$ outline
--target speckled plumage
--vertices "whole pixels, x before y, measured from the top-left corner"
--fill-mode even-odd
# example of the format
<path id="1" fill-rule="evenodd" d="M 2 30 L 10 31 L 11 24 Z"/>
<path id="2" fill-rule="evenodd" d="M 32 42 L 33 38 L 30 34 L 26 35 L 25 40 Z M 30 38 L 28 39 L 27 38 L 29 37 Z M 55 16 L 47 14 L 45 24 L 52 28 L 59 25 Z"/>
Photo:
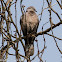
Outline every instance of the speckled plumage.
<path id="1" fill-rule="evenodd" d="M 35 8 L 31 6 L 29 7 L 28 7 L 25 13 L 21 18 L 20 22 L 22 31 L 24 36 L 26 36 L 28 34 L 33 33 L 31 34 L 36 34 L 37 33 L 37 29 L 39 24 L 39 21 L 37 16 L 35 12 L 36 12 Z M 25 41 L 25 45 L 26 51 L 25 55 L 26 53 L 26 57 L 28 54 L 28 56 L 32 56 L 34 53 L 34 43 L 35 37 L 29 36 L 28 35 L 26 39 L 24 39 Z M 30 51 L 30 49 L 31 49 L 31 50 Z"/>

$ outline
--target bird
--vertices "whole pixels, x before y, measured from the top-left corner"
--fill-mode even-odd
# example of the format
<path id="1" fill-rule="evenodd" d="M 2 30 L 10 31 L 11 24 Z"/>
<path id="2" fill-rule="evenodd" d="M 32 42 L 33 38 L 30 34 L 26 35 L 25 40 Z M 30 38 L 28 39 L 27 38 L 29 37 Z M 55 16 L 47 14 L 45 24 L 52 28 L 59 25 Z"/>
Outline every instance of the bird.
<path id="1" fill-rule="evenodd" d="M 25 40 L 25 56 L 28 56 L 29 57 L 29 56 L 32 56 L 34 54 L 34 40 L 35 40 L 35 36 L 32 36 L 28 34 L 34 34 L 35 35 L 37 33 L 37 30 L 39 25 L 39 20 L 37 14 L 36 14 L 37 11 L 36 10 L 33 6 L 31 6 L 27 8 L 26 12 L 21 16 L 21 18 L 20 18 L 20 25 L 21 25 L 21 29 L 23 33 L 23 36 L 27 36 L 24 40 Z M 27 35 L 28 35 L 28 36 Z"/>

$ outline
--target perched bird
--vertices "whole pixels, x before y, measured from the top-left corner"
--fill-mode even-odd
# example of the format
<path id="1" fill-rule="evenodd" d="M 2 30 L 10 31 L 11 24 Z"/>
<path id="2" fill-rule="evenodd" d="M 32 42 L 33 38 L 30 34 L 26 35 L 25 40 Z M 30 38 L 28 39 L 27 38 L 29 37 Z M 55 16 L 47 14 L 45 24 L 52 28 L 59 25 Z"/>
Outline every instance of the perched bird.
<path id="1" fill-rule="evenodd" d="M 39 20 L 37 14 L 36 14 L 36 9 L 33 6 L 31 6 L 27 8 L 26 12 L 21 16 L 21 19 L 20 19 L 20 25 L 21 25 L 21 28 L 24 36 L 27 36 L 24 40 L 25 40 L 25 50 L 26 50 L 25 53 L 26 56 L 32 56 L 34 54 L 34 40 L 35 40 L 35 37 L 32 36 L 27 34 L 36 34 L 37 33 L 38 25 L 39 25 Z M 28 36 L 27 35 L 28 35 Z"/>

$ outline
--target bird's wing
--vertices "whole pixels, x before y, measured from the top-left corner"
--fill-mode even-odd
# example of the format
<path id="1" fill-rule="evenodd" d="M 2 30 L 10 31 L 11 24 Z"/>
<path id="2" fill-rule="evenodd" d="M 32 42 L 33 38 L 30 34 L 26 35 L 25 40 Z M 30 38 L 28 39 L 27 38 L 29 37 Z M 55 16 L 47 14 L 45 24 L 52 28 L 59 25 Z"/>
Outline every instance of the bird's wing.
<path id="1" fill-rule="evenodd" d="M 26 15 L 22 15 L 20 19 L 21 30 L 22 30 L 24 36 L 28 35 L 27 34 L 27 28 L 25 23 L 24 25 L 25 18 L 24 20 L 25 16 Z"/>

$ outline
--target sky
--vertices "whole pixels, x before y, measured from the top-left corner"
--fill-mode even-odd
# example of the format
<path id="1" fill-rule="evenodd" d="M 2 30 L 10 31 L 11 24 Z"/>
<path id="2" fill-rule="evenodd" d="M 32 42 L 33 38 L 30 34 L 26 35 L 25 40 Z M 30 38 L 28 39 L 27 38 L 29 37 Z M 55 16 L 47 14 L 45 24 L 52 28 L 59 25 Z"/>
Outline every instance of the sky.
<path id="1" fill-rule="evenodd" d="M 44 36 L 46 41 L 46 45 L 47 47 L 44 52 L 42 58 L 43 61 L 45 62 L 46 59 L 46 62 L 61 62 L 62 61 L 62 57 L 60 56 L 62 56 L 58 50 L 55 43 L 54 38 L 49 36 L 45 34 Z M 37 11 L 37 14 L 38 16 L 41 12 L 43 4 L 43 0 L 23 0 L 22 5 L 25 5 L 25 10 L 30 6 L 34 6 L 35 7 Z M 38 32 L 42 31 L 42 28 L 43 24 L 44 24 L 49 21 L 49 14 L 48 9 L 45 9 L 43 12 L 41 20 L 39 24 L 38 31 Z M 17 26 L 20 33 L 20 18 L 22 14 L 21 15 L 20 4 L 20 0 L 18 0 L 17 3 L 17 8 L 16 6 L 17 10 Z M 59 26 L 53 29 L 53 31 L 54 35 L 60 38 L 62 38 L 62 25 Z M 39 35 L 37 38 L 40 52 L 42 50 L 44 46 L 43 35 Z M 61 16 L 59 17 L 62 17 L 61 14 L 62 12 L 58 4 L 54 5 L 52 8 L 57 12 L 59 12 L 57 13 Z M 59 21 L 58 17 L 52 12 L 52 20 L 54 24 L 58 23 Z M 7 62 L 16 62 L 15 59 L 16 59 L 15 56 L 10 56 L 9 54 Z M 37 49 L 37 44 L 34 40 L 34 53 L 35 53 L 31 58 L 31 59 L 36 55 L 38 50 Z M 14 17 L 15 11 L 14 13 L 15 8 L 14 10 L 14 6 L 15 5 L 11 6 L 11 11 L 13 19 L 14 21 L 15 19 L 15 15 Z M 19 53 L 24 55 L 23 48 L 20 42 L 19 43 L 19 51 L 20 49 Z M 60 41 L 56 39 L 59 47 L 62 51 L 62 41 Z M 48 23 L 44 26 L 44 30 L 45 30 L 50 27 L 50 23 Z M 44 0 L 45 4 L 44 2 L 44 8 L 46 8 L 48 6 L 46 0 Z M 15 52 L 11 47 L 9 50 L 9 53 L 15 53 Z M 39 62 L 39 60 L 37 56 L 32 62 Z M 52 5 L 56 3 L 56 0 L 52 0 Z M 14 27 L 12 27 L 11 30 L 14 30 Z M 47 32 L 51 34 L 51 30 L 50 32 Z M 40 16 L 39 15 L 39 20 L 40 20 Z M 12 1 L 14 2 L 16 0 Z M 20 59 L 23 60 L 23 58 Z M 26 62 L 25 60 L 24 62 Z M 23 41 L 24 43 L 24 40 Z"/>

